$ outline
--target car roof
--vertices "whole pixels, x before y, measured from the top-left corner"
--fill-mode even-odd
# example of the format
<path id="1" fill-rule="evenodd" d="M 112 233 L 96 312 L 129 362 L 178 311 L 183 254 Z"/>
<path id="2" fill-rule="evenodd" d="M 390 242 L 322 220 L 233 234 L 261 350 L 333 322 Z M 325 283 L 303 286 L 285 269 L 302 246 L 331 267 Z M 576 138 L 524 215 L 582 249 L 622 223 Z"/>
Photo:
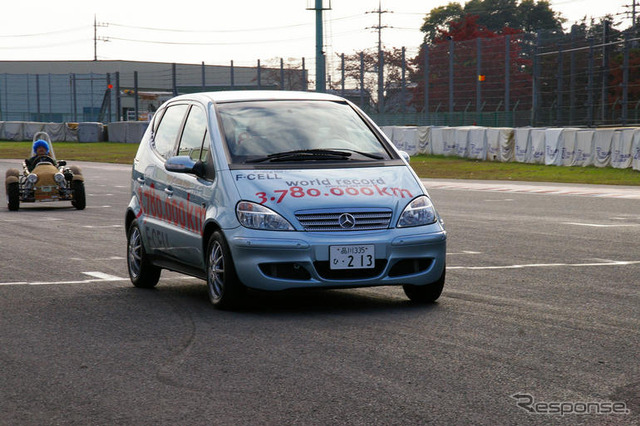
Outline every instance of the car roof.
<path id="1" fill-rule="evenodd" d="M 215 103 L 240 102 L 249 101 L 278 100 L 312 100 L 335 101 L 344 101 L 343 98 L 333 95 L 322 93 L 298 91 L 255 90 L 240 90 L 236 91 L 228 91 L 208 92 L 194 93 L 186 95 L 181 95 L 170 100 L 172 101 L 186 99 L 198 99 L 201 101 L 209 101 Z"/>

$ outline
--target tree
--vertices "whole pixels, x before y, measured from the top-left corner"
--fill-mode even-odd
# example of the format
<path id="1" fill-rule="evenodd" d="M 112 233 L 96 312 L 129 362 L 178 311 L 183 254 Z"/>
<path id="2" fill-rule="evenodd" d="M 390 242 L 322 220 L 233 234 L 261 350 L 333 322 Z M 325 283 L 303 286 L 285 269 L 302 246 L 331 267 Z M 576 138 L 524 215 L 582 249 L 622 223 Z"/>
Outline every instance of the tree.
<path id="1" fill-rule="evenodd" d="M 543 29 L 562 32 L 562 24 L 565 20 L 556 12 L 552 10 L 548 1 L 522 0 L 519 4 L 517 0 L 471 0 L 462 6 L 458 3 L 450 3 L 446 6 L 433 8 L 426 16 L 421 31 L 425 33 L 424 42 L 430 45 L 442 31 L 448 30 L 453 22 L 459 22 L 463 17 L 473 15 L 477 16 L 477 23 L 493 32 L 502 32 L 505 27 L 527 32 L 531 32 Z"/>
<path id="2" fill-rule="evenodd" d="M 429 91 L 431 107 L 437 110 L 442 108 L 446 110 L 449 105 L 449 61 L 451 44 L 453 44 L 454 67 L 453 71 L 454 87 L 454 110 L 463 111 L 476 104 L 478 94 L 476 90 L 478 56 L 478 39 L 480 39 L 481 55 L 481 70 L 484 80 L 481 84 L 481 100 L 487 110 L 496 110 L 503 104 L 505 92 L 506 43 L 509 39 L 509 48 L 510 98 L 524 106 L 530 103 L 531 83 L 531 69 L 532 61 L 521 55 L 521 38 L 523 31 L 505 27 L 499 32 L 495 32 L 478 23 L 479 16 L 467 15 L 459 21 L 454 21 L 449 24 L 449 30 L 440 30 L 429 49 Z M 417 109 L 422 109 L 424 102 L 424 71 L 425 49 L 412 61 L 416 71 L 412 76 L 412 81 L 419 83 L 414 89 L 413 103 Z"/>

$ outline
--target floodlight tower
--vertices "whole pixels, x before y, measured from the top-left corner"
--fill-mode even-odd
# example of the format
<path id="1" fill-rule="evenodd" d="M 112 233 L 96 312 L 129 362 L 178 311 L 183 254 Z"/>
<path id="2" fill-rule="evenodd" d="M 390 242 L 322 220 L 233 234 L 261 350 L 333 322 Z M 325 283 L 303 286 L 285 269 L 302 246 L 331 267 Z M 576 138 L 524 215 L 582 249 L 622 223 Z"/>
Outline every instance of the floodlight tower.
<path id="1" fill-rule="evenodd" d="M 307 5 L 307 10 L 315 10 L 316 14 L 316 92 L 326 92 L 326 76 L 325 57 L 323 47 L 323 10 L 331 10 L 331 0 L 316 0 L 313 8 L 310 5 L 310 1 L 314 1 L 314 0 L 308 0 Z"/>

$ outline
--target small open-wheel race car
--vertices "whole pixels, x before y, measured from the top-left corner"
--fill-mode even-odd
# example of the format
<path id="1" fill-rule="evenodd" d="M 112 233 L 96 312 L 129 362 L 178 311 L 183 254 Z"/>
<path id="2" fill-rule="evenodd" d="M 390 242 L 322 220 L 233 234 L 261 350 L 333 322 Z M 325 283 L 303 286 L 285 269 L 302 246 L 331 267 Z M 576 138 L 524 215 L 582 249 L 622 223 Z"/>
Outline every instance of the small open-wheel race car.
<path id="1" fill-rule="evenodd" d="M 86 207 L 86 198 L 84 184 L 84 178 L 79 167 L 75 166 L 67 166 L 66 161 L 56 160 L 49 134 L 43 132 L 39 132 L 34 135 L 34 140 L 31 157 L 23 162 L 23 171 L 14 168 L 7 170 L 5 181 L 8 209 L 12 211 L 17 211 L 21 203 L 64 201 L 70 201 L 76 209 L 81 210 Z"/>

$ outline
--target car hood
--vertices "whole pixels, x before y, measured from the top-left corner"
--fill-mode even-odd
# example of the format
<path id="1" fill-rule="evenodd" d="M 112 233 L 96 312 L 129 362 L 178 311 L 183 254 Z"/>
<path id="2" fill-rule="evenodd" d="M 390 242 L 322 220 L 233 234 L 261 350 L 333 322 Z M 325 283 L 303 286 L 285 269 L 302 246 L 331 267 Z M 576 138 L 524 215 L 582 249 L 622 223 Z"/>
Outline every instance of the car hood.
<path id="1" fill-rule="evenodd" d="M 424 194 L 423 189 L 406 166 L 358 168 L 275 170 L 232 170 L 233 179 L 242 199 L 259 203 L 282 213 L 291 213 L 302 210 L 313 209 L 352 208 L 387 208 L 394 210 L 399 207 L 403 208 L 410 201 L 417 196 Z"/>

